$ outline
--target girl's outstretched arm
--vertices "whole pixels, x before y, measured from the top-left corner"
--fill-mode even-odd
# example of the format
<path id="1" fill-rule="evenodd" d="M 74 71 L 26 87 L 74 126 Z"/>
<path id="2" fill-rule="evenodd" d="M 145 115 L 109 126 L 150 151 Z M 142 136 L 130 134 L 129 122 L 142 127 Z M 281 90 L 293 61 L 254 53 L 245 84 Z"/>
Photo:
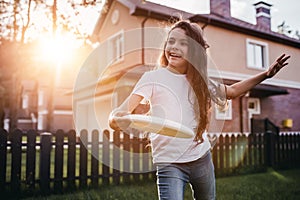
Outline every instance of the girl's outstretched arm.
<path id="1" fill-rule="evenodd" d="M 290 57 L 290 56 L 283 54 L 275 60 L 269 68 L 268 70 L 251 77 L 250 78 L 233 84 L 229 86 L 226 86 L 226 95 L 227 99 L 231 99 L 239 96 L 246 93 L 256 85 L 260 83 L 266 79 L 271 78 L 276 74 L 284 67 L 288 65 L 287 61 Z"/>

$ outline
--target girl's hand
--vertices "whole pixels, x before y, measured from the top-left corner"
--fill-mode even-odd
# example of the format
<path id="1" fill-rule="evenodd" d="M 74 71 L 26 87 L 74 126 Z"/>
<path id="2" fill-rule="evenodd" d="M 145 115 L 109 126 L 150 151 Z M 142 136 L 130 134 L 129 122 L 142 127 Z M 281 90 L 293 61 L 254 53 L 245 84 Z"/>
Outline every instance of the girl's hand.
<path id="1" fill-rule="evenodd" d="M 271 78 L 276 74 L 284 67 L 289 64 L 286 61 L 291 57 L 289 56 L 285 56 L 287 55 L 283 54 L 279 57 L 278 57 L 276 61 L 272 64 L 268 70 L 266 76 L 267 74 L 267 78 Z"/>
<path id="2" fill-rule="evenodd" d="M 120 120 L 116 120 L 116 118 L 124 116 L 129 114 L 128 112 L 115 110 L 113 111 L 112 111 L 109 117 L 109 126 L 114 130 L 119 130 L 117 131 L 125 130 L 129 127 L 130 121 Z"/>

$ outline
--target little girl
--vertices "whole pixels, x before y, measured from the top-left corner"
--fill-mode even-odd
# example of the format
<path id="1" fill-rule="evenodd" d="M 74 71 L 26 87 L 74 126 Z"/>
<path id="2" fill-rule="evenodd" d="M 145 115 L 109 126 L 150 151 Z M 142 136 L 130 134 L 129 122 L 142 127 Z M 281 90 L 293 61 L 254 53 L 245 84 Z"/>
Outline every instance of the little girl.
<path id="1" fill-rule="evenodd" d="M 174 200 L 182 200 L 184 195 L 184 186 L 189 183 L 193 192 L 194 199 L 216 199 L 214 167 L 212 162 L 210 150 L 211 146 L 207 136 L 206 130 L 209 122 L 208 116 L 211 104 L 211 100 L 222 106 L 227 103 L 221 99 L 231 99 L 240 96 L 264 80 L 273 77 L 280 69 L 288 64 L 286 62 L 290 56 L 282 55 L 270 66 L 268 70 L 243 81 L 234 84 L 229 86 L 220 84 L 218 86 L 210 87 L 207 74 L 207 64 L 206 49 L 208 45 L 203 37 L 201 28 L 198 24 L 187 21 L 179 21 L 173 25 L 169 32 L 160 60 L 161 68 L 145 73 L 138 82 L 130 95 L 121 106 L 113 111 L 109 120 L 111 128 L 117 130 L 124 129 L 123 125 L 118 124 L 113 120 L 114 116 L 121 116 L 125 114 L 131 114 L 138 106 L 143 99 L 151 103 L 151 115 L 178 122 L 195 130 L 195 138 L 181 138 L 171 137 L 153 133 L 149 136 L 151 144 L 153 161 L 157 169 L 157 182 L 159 199 Z"/>

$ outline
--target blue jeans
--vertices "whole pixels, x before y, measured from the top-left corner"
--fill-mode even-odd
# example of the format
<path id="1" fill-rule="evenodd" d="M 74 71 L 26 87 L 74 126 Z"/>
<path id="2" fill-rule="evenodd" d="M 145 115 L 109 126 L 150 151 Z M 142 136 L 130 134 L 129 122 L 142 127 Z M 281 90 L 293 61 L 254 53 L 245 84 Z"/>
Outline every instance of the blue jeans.
<path id="1" fill-rule="evenodd" d="M 190 184 L 193 194 L 194 199 L 198 200 L 202 199 L 209 200 L 213 200 L 216 198 L 215 185 L 215 179 L 214 168 L 210 151 L 201 158 L 195 161 L 184 163 L 161 164 L 157 164 L 157 182 L 159 198 L 161 200 L 184 200 L 184 194 L 185 186 L 188 182 Z"/>

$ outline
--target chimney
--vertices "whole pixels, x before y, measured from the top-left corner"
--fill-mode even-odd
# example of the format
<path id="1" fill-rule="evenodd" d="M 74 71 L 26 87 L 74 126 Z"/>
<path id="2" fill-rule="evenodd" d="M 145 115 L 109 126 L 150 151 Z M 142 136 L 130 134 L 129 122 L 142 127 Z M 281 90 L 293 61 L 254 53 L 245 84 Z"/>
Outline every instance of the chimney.
<path id="1" fill-rule="evenodd" d="M 210 13 L 213 14 L 220 16 L 224 18 L 229 18 L 231 17 L 230 8 L 230 0 L 210 0 Z"/>
<path id="2" fill-rule="evenodd" d="M 252 5 L 256 6 L 255 7 L 256 11 L 256 21 L 257 21 L 256 25 L 259 27 L 269 30 L 271 30 L 271 20 L 270 9 L 272 5 L 264 2 L 262 1 L 259 2 Z"/>

